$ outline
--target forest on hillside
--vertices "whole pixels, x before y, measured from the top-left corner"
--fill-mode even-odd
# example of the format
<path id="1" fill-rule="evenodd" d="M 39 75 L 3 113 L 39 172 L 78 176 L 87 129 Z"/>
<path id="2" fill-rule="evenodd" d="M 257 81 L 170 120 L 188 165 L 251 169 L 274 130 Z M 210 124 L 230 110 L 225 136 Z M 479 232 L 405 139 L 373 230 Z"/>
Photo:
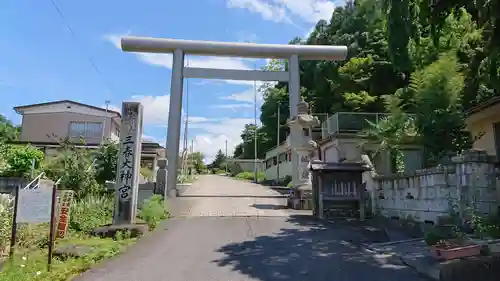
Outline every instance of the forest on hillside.
<path id="1" fill-rule="evenodd" d="M 398 150 L 398 145 L 410 139 L 424 147 L 424 158 L 426 166 L 435 165 L 445 154 L 459 152 L 469 147 L 474 137 L 465 131 L 464 121 L 467 110 L 479 103 L 498 95 L 500 87 L 499 49 L 500 45 L 500 0 L 359 0 L 347 2 L 344 6 L 335 9 L 330 21 L 320 20 L 307 39 L 295 38 L 289 44 L 326 45 L 344 45 L 348 47 L 348 58 L 344 61 L 301 61 L 301 95 L 310 105 L 312 113 L 359 112 L 387 112 L 390 116 L 363 133 L 380 141 L 382 149 Z M 288 91 L 285 82 L 274 85 L 267 84 L 262 87 L 264 102 L 261 108 L 261 127 L 249 123 L 241 133 L 242 143 L 235 148 L 234 158 L 254 158 L 254 133 L 257 129 L 258 155 L 261 159 L 267 150 L 275 146 L 277 139 L 277 107 L 280 106 L 280 140 L 285 140 L 287 132 L 286 120 L 289 116 Z M 286 62 L 272 61 L 266 69 L 287 69 Z"/>

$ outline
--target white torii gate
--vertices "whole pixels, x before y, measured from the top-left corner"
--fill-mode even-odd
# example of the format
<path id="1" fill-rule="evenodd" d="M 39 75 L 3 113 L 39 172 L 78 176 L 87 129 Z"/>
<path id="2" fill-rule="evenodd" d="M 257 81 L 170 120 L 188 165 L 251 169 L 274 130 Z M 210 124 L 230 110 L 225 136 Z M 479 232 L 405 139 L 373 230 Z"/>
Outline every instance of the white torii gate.
<path id="1" fill-rule="evenodd" d="M 121 47 L 123 51 L 130 52 L 161 53 L 173 53 L 172 73 L 167 138 L 168 179 L 167 177 L 166 196 L 172 195 L 170 191 L 175 190 L 177 183 L 177 171 L 181 121 L 183 78 L 194 78 L 263 81 L 280 81 L 289 83 L 289 94 L 290 116 L 297 116 L 297 105 L 300 101 L 299 59 L 304 60 L 345 60 L 347 53 L 347 46 L 282 45 L 274 44 L 261 44 L 203 41 L 156 38 L 138 37 L 121 37 Z M 227 56 L 255 58 L 287 59 L 289 64 L 287 72 L 249 70 L 220 69 L 184 67 L 184 58 L 186 54 L 205 56 Z M 295 187 L 299 180 L 298 168 L 298 156 L 293 152 L 292 157 L 292 183 Z M 291 134 L 290 138 L 299 137 Z"/>

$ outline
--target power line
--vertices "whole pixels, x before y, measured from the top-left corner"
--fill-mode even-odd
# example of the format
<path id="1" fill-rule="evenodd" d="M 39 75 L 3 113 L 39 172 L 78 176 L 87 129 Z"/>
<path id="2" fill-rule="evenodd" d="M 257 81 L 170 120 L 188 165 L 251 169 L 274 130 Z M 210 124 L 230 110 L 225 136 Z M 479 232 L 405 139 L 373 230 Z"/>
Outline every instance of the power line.
<path id="1" fill-rule="evenodd" d="M 79 41 L 74 30 L 69 20 L 64 15 L 62 11 L 59 7 L 55 0 L 51 0 L 52 4 L 59 16 L 63 21 L 70 32 L 71 35 L 75 41 Z M 97 74 L 101 80 L 108 92 L 112 94 L 113 92 L 104 78 L 101 72 L 92 58 L 92 57 L 87 54 L 82 50 L 81 50 L 85 56 L 92 66 L 94 70 Z"/>

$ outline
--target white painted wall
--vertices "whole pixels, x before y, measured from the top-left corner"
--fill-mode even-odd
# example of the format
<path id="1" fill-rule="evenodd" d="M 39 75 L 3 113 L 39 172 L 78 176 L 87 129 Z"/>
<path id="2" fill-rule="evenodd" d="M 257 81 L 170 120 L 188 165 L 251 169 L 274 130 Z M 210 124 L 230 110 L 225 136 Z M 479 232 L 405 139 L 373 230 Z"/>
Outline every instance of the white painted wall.
<path id="1" fill-rule="evenodd" d="M 267 167 L 266 162 L 267 160 L 271 159 L 279 154 L 286 153 L 290 151 L 285 142 L 280 145 L 266 152 L 266 157 L 263 164 L 264 165 L 265 173 L 266 180 L 277 180 L 278 165 L 273 164 L 269 167 Z M 279 165 L 279 176 L 281 180 L 287 176 L 292 176 L 292 163 L 290 159 L 289 161 L 288 155 L 282 161 Z"/>
<path id="2" fill-rule="evenodd" d="M 332 140 L 322 146 L 321 150 L 322 152 L 322 161 L 327 162 L 338 162 L 339 160 L 339 152 L 337 148 L 336 140 Z"/>

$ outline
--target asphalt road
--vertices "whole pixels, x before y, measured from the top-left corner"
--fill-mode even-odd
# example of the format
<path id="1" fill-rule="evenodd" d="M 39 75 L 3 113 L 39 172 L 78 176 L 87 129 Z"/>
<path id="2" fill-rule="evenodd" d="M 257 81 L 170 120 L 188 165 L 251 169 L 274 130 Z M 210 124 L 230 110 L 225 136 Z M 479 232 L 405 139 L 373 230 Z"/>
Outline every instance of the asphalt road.
<path id="1" fill-rule="evenodd" d="M 401 264 L 392 257 L 379 255 L 369 252 L 358 246 L 362 242 L 372 239 L 376 240 L 381 238 L 361 230 L 360 226 L 322 223 L 302 214 L 292 213 L 278 207 L 285 202 L 277 193 L 261 186 L 233 180 L 219 176 L 212 175 L 201 177 L 182 197 L 171 203 L 177 217 L 164 224 L 151 235 L 142 239 L 124 254 L 82 274 L 77 281 L 221 281 L 257 280 L 264 281 L 286 280 L 331 281 L 419 281 L 423 280 L 412 270 Z"/>

